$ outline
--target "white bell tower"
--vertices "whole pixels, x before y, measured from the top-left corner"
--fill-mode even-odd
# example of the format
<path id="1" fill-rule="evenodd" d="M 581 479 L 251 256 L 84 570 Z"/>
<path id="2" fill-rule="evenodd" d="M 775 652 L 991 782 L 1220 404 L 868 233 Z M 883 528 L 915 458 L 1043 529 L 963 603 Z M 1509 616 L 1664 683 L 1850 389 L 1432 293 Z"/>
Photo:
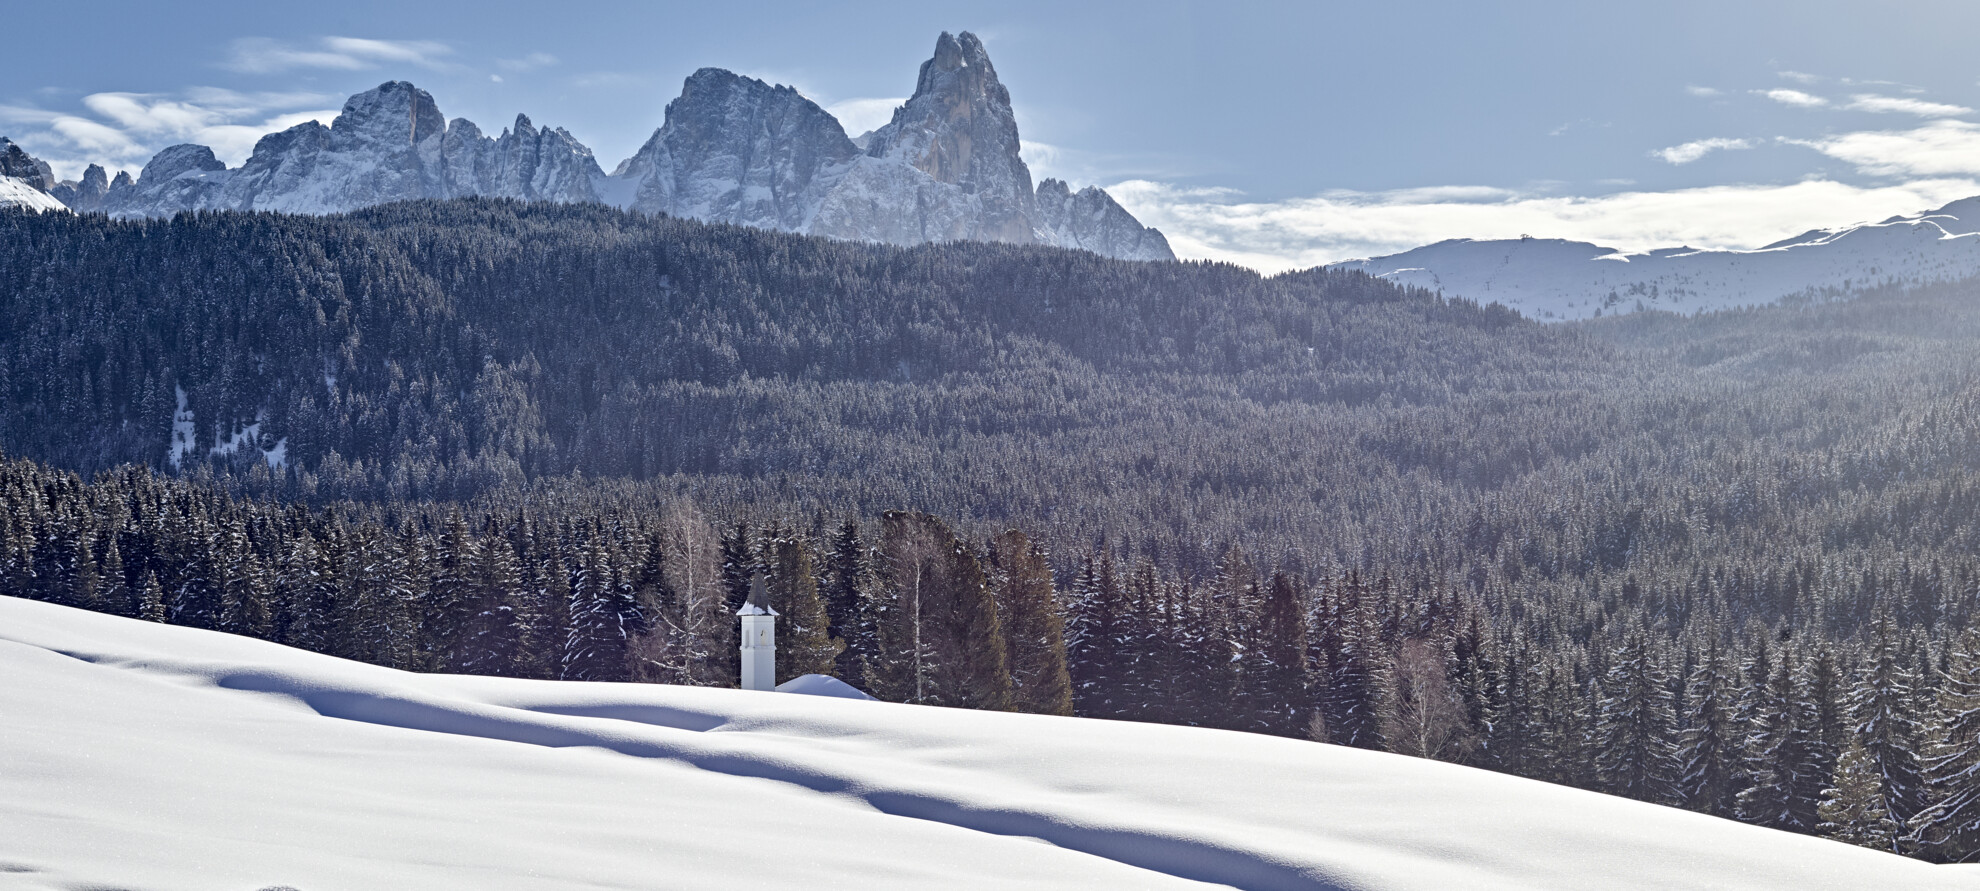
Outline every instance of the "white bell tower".
<path id="1" fill-rule="evenodd" d="M 775 672 L 775 619 L 778 614 L 770 606 L 761 575 L 753 579 L 748 599 L 738 612 L 741 623 L 741 689 L 748 690 L 774 691 L 776 687 Z"/>

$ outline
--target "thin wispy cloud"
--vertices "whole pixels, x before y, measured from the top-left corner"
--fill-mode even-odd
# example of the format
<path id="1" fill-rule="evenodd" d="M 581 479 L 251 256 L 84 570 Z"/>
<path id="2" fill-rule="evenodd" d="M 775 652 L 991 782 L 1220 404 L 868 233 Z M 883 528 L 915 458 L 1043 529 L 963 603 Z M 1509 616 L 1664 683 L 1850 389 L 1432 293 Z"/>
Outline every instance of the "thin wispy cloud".
<path id="1" fill-rule="evenodd" d="M 258 37 L 240 38 L 232 41 L 229 57 L 221 66 L 238 72 L 264 74 L 300 69 L 369 70 L 386 64 L 411 65 L 432 69 L 450 67 L 453 50 L 444 43 L 428 40 L 391 40 L 330 36 L 311 43 L 299 44 Z"/>
<path id="2" fill-rule="evenodd" d="M 82 97 L 79 110 L 59 111 L 23 106 L 0 106 L 0 122 L 13 128 L 16 139 L 52 165 L 60 178 L 75 178 L 88 163 L 100 163 L 113 168 L 138 168 L 161 148 L 185 142 L 209 145 L 220 159 L 234 165 L 244 161 L 260 137 L 312 119 L 328 124 L 339 111 L 327 106 L 335 97 L 309 92 L 246 93 L 219 88 L 198 87 L 175 93 L 100 92 Z"/>
<path id="3" fill-rule="evenodd" d="M 1816 108 L 1825 107 L 1830 104 L 1827 99 L 1797 90 L 1781 88 L 1767 90 L 1755 91 L 1760 95 L 1779 103 L 1796 107 L 1807 108 Z"/>
<path id="4" fill-rule="evenodd" d="M 1682 165 L 1696 161 L 1715 151 L 1751 149 L 1755 144 L 1752 140 L 1741 138 L 1709 138 L 1687 142 L 1679 145 L 1656 150 L 1650 154 L 1674 165 Z"/>
<path id="5" fill-rule="evenodd" d="M 1706 86 L 1690 85 L 1685 88 L 1687 93 L 1693 96 L 1705 98 L 1717 97 L 1723 95 L 1723 91 L 1712 87 Z"/>
<path id="6" fill-rule="evenodd" d="M 553 55 L 542 52 L 533 52 L 519 59 L 498 59 L 496 65 L 506 71 L 517 73 L 523 73 L 553 66 L 559 64 L 558 58 Z"/>
<path id="7" fill-rule="evenodd" d="M 1856 94 L 1846 109 L 1879 113 L 1901 113 L 1933 118 L 1973 114 L 1973 108 L 1912 98 L 1887 96 L 1871 94 Z"/>
<path id="8" fill-rule="evenodd" d="M 1792 70 L 1784 70 L 1777 73 L 1780 78 L 1807 85 L 1811 85 L 1820 82 L 1823 78 L 1818 75 Z"/>
<path id="9" fill-rule="evenodd" d="M 1639 191 L 1592 197 L 1540 195 L 1487 187 L 1456 187 L 1379 192 L 1332 191 L 1315 197 L 1251 203 L 1239 192 L 1134 180 L 1107 187 L 1142 222 L 1162 230 L 1180 257 L 1229 261 L 1272 273 L 1356 258 L 1390 254 L 1452 238 L 1515 238 L 1526 234 L 1586 241 L 1629 251 L 1681 245 L 1703 248 L 1751 248 L 1805 231 L 1812 225 L 1841 224 L 1920 211 L 1980 192 L 1980 178 L 1948 177 L 1867 188 L 1829 180 L 1812 180 L 1786 185 L 1729 185 L 1667 191 Z"/>

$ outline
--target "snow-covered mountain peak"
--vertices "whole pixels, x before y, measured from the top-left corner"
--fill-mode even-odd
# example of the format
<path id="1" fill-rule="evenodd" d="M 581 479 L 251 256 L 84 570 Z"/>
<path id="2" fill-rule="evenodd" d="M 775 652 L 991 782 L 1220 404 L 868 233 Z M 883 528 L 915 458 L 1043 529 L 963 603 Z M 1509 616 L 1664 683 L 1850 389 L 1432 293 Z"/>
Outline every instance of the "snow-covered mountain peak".
<path id="1" fill-rule="evenodd" d="M 1055 192 L 1051 210 L 1041 209 L 1020 149 L 1011 101 L 978 37 L 942 33 L 933 56 L 920 67 L 915 94 L 885 126 L 854 143 L 836 118 L 795 89 L 711 67 L 695 71 L 666 109 L 664 123 L 640 150 L 607 176 L 586 147 L 561 128 L 537 125 L 525 114 L 494 138 L 467 119 L 447 120 L 429 94 L 408 82 L 395 80 L 350 97 L 329 127 L 311 120 L 262 138 L 241 168 L 229 170 L 202 146 L 176 146 L 158 154 L 134 183 L 124 176 L 102 188 L 86 183 L 64 192 L 80 206 L 122 216 L 166 216 L 183 210 L 232 209 L 331 214 L 398 200 L 484 196 L 569 202 L 602 201 L 635 210 L 833 237 L 904 245 L 963 239 L 1078 247 L 1132 259 L 1174 259 L 1165 241 L 1097 189 Z"/>
<path id="2" fill-rule="evenodd" d="M 357 138 L 374 139 L 385 145 L 415 146 L 425 139 L 442 135 L 447 128 L 447 123 L 430 94 L 405 81 L 391 81 L 349 98 L 331 127 L 333 133 Z"/>

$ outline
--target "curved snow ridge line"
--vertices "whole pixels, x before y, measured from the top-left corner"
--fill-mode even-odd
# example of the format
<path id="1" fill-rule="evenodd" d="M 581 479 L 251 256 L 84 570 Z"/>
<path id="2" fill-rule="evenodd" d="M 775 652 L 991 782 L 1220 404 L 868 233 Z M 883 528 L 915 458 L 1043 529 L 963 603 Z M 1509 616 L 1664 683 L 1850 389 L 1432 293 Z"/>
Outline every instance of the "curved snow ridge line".
<path id="1" fill-rule="evenodd" d="M 869 771 L 827 769 L 819 761 L 845 761 L 849 756 L 873 763 L 874 769 L 928 768 L 879 757 L 825 752 L 826 757 L 801 759 L 758 750 L 762 733 L 749 731 L 715 732 L 731 726 L 728 717 L 660 705 L 563 706 L 504 706 L 463 700 L 441 701 L 408 692 L 395 695 L 316 682 L 281 670 L 235 670 L 211 679 L 219 688 L 291 697 L 326 717 L 404 729 L 559 748 L 594 747 L 633 757 L 671 760 L 711 772 L 781 782 L 824 794 L 854 798 L 882 813 L 996 835 L 1035 838 L 1061 848 L 1184 879 L 1260 891 L 1347 891 L 1351 886 L 1317 874 L 1313 866 L 1279 860 L 1260 852 L 1158 826 L 1139 826 L 1104 815 L 1100 807 L 1055 809 L 1041 803 L 1013 801 L 997 805 L 972 804 L 965 796 L 909 787 L 887 787 L 874 782 Z M 800 744 L 811 741 L 801 737 L 782 737 Z"/>

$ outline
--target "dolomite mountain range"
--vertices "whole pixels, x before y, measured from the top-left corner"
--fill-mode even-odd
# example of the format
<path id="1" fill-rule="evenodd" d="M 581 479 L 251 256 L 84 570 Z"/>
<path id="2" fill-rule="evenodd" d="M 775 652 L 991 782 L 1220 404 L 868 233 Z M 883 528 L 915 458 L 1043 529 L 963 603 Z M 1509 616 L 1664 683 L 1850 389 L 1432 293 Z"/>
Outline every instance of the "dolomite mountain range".
<path id="1" fill-rule="evenodd" d="M 0 138 L 0 203 L 131 217 L 161 217 L 188 210 L 255 210 L 328 215 L 398 200 L 483 196 L 564 202 L 602 202 L 640 211 L 831 237 L 903 245 L 959 239 L 1078 248 L 1123 259 L 1164 260 L 1175 258 L 1161 232 L 1143 226 L 1100 187 L 1073 188 L 1054 178 L 1035 184 L 1021 154 L 1010 98 L 978 37 L 943 33 L 920 69 L 914 93 L 883 127 L 854 139 L 830 113 L 797 91 L 712 67 L 696 71 L 666 109 L 664 123 L 635 155 L 606 173 L 588 148 L 562 128 L 538 127 L 525 115 L 494 137 L 464 118 L 446 120 L 428 92 L 397 80 L 351 97 L 329 127 L 312 120 L 262 138 L 244 164 L 230 169 L 206 145 L 176 145 L 158 152 L 135 179 L 91 164 L 80 181 L 56 182 L 47 165 Z"/>

